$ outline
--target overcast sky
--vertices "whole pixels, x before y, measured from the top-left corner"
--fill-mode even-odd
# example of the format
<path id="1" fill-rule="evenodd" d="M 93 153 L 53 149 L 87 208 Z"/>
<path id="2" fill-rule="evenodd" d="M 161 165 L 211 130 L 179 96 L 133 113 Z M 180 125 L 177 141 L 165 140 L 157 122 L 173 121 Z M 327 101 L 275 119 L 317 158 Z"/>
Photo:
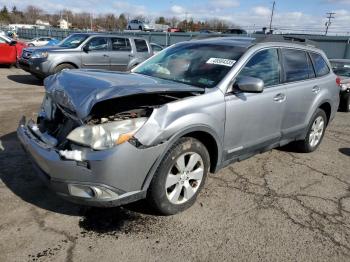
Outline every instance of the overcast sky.
<path id="1" fill-rule="evenodd" d="M 140 14 L 155 17 L 161 15 L 168 17 L 176 16 L 179 18 L 192 17 L 196 19 L 221 18 L 242 26 L 251 28 L 255 26 L 258 28 L 269 24 L 269 18 L 273 1 L 267 0 L 173 0 L 131 0 L 129 1 L 117 0 L 16 0 L 0 0 L 0 5 L 7 5 L 9 8 L 15 5 L 20 9 L 29 4 L 33 4 L 51 13 L 65 8 L 77 12 L 84 11 L 96 14 L 101 13 L 110 13 L 119 14 L 123 12 L 131 13 L 130 16 Z M 340 32 L 350 32 L 350 0 L 277 0 L 275 18 L 273 24 L 275 28 L 288 29 L 288 28 L 308 30 L 319 30 L 323 28 L 326 21 L 326 13 L 332 11 L 337 13 L 332 25 L 333 33 Z"/>

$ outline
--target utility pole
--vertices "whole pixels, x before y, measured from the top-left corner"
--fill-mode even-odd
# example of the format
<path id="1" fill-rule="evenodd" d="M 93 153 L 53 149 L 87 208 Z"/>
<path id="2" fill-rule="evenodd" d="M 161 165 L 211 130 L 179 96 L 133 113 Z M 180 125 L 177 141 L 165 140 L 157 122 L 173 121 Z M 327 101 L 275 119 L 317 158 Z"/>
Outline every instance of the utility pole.
<path id="1" fill-rule="evenodd" d="M 90 30 L 93 31 L 93 26 L 92 17 L 92 13 L 90 13 Z"/>
<path id="2" fill-rule="evenodd" d="M 328 14 L 327 19 L 328 17 L 328 21 L 325 23 L 326 29 L 325 35 L 329 34 L 328 33 L 328 30 L 331 24 L 332 24 L 331 19 L 332 19 L 336 18 L 333 16 L 337 13 L 331 12 L 326 13 Z"/>
<path id="3" fill-rule="evenodd" d="M 275 7 L 275 1 L 273 1 L 272 11 L 271 14 L 270 23 L 269 30 L 271 34 L 272 31 L 272 25 L 274 13 Z"/>

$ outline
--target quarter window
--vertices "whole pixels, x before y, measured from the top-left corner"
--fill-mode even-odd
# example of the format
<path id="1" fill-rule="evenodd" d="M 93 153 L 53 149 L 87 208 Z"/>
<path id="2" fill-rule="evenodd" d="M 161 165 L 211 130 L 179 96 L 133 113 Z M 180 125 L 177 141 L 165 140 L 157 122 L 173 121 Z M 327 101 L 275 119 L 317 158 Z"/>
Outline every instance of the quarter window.
<path id="1" fill-rule="evenodd" d="M 309 60 L 306 52 L 305 51 L 289 49 L 282 49 L 283 64 L 285 75 L 285 81 L 288 82 L 299 81 L 308 79 L 314 77 L 314 72 Z"/>
<path id="2" fill-rule="evenodd" d="M 135 39 L 134 41 L 135 43 L 137 52 L 148 52 L 148 47 L 146 41 L 142 39 Z"/>
<path id="3" fill-rule="evenodd" d="M 111 38 L 112 44 L 112 50 L 115 51 L 131 51 L 131 48 L 129 39 L 125 38 Z"/>
<path id="4" fill-rule="evenodd" d="M 320 54 L 312 53 L 310 53 L 316 73 L 317 77 L 320 77 L 325 75 L 329 73 L 330 71 L 330 70 L 326 62 Z"/>
<path id="5" fill-rule="evenodd" d="M 97 38 L 93 38 L 88 44 L 88 47 L 90 51 L 99 51 L 106 50 L 108 49 L 108 45 L 107 38 L 99 37 L 95 37 Z"/>
<path id="6" fill-rule="evenodd" d="M 276 85 L 280 83 L 280 71 L 278 53 L 277 49 L 268 49 L 259 52 L 252 57 L 239 74 L 238 77 L 247 76 L 251 77 L 258 78 L 264 81 L 265 87 Z"/>

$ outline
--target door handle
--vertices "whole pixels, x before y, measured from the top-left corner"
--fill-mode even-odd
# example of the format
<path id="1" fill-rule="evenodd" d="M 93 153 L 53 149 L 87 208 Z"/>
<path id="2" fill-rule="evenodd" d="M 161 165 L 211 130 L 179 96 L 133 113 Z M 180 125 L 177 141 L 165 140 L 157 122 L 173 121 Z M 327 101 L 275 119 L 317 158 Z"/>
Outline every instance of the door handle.
<path id="1" fill-rule="evenodd" d="M 282 93 L 277 94 L 274 98 L 273 98 L 275 102 L 284 102 L 286 99 L 286 95 Z"/>
<path id="2" fill-rule="evenodd" d="M 320 90 L 321 90 L 319 86 L 315 86 L 312 88 L 312 92 L 316 94 L 320 92 Z"/>
<path id="3" fill-rule="evenodd" d="M 108 55 L 104 54 L 103 56 L 106 57 L 110 57 Z"/>
<path id="4" fill-rule="evenodd" d="M 129 57 L 134 57 L 134 55 L 130 54 L 129 53 Z"/>

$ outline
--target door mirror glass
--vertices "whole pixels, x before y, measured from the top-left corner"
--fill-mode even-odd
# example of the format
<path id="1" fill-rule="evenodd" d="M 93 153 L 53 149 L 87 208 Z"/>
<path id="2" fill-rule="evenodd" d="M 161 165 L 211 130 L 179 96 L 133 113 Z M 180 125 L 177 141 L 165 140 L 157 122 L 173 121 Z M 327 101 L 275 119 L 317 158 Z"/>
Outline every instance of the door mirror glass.
<path id="1" fill-rule="evenodd" d="M 264 86 L 264 81 L 258 78 L 251 77 L 247 76 L 243 76 L 238 78 L 234 84 L 234 88 L 237 89 L 241 90 L 242 92 L 253 93 L 259 93 L 263 92 Z"/>

